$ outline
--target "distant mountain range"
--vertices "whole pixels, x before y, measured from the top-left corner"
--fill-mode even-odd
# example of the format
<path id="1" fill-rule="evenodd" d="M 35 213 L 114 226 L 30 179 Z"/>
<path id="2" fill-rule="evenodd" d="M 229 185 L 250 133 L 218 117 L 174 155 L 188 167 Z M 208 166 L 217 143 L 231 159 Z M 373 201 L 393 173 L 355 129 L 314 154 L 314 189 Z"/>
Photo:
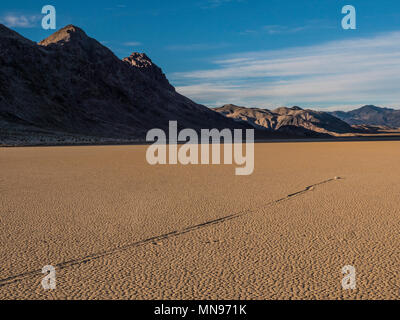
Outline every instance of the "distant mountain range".
<path id="1" fill-rule="evenodd" d="M 371 105 L 367 105 L 358 109 L 347 112 L 341 111 L 330 112 L 330 114 L 352 125 L 361 125 L 384 126 L 394 128 L 400 128 L 400 110 L 398 110 L 387 108 L 382 108 L 375 106 Z"/>
<path id="2" fill-rule="evenodd" d="M 255 128 L 257 138 L 323 137 L 348 135 L 377 130 L 368 126 L 400 127 L 400 111 L 391 109 L 368 106 L 349 112 L 323 112 L 303 109 L 296 107 L 271 110 L 226 105 L 220 108 L 211 109 L 196 103 L 176 92 L 160 68 L 144 53 L 133 53 L 127 58 L 120 60 L 108 49 L 76 26 L 68 25 L 39 43 L 32 42 L 0 23 L 0 145 L 59 144 L 120 142 L 144 141 L 147 131 L 154 128 L 168 129 L 169 120 L 177 120 L 180 128 L 206 129 L 217 128 L 241 129 Z"/>
<path id="3" fill-rule="evenodd" d="M 242 122 L 251 124 L 255 129 L 299 134 L 308 135 L 307 133 L 318 133 L 322 135 L 334 135 L 352 133 L 355 131 L 349 124 L 328 113 L 310 110 L 305 110 L 298 107 L 294 107 L 290 108 L 282 107 L 271 111 L 266 109 L 250 108 L 246 108 L 230 104 L 219 108 L 213 109 L 229 118 Z"/>

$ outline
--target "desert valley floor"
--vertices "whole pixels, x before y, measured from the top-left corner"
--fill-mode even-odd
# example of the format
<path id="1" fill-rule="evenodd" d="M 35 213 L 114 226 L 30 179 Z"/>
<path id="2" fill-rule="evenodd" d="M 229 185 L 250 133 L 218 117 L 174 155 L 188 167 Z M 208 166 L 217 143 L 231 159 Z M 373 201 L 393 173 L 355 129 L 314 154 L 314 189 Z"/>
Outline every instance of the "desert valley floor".
<path id="1" fill-rule="evenodd" d="M 0 299 L 311 299 L 400 299 L 400 165 L 400 141 L 374 142 L 260 143 L 255 145 L 255 173 L 250 176 L 234 176 L 234 166 L 149 166 L 145 160 L 146 146 L 0 148 Z M 57 290 L 43 291 L 41 268 L 51 264 L 57 268 Z M 342 267 L 350 264 L 357 269 L 357 290 L 342 290 Z"/>

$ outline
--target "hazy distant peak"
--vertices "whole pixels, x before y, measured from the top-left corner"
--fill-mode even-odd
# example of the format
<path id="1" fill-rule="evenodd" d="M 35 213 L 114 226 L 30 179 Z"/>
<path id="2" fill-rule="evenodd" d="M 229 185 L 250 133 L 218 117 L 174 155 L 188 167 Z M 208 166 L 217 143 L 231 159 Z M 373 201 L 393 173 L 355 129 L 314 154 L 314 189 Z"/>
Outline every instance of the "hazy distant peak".
<path id="1" fill-rule="evenodd" d="M 362 107 L 348 112 L 342 111 L 330 112 L 335 116 L 336 116 L 352 125 L 361 125 L 384 126 L 394 128 L 400 128 L 400 110 L 397 110 L 389 108 L 383 108 L 372 105 L 367 105 Z"/>
<path id="2" fill-rule="evenodd" d="M 360 111 L 375 111 L 380 112 L 386 110 L 395 110 L 393 109 L 387 108 L 383 108 L 372 105 L 366 105 L 358 109 Z"/>
<path id="3" fill-rule="evenodd" d="M 215 108 L 217 111 L 217 109 L 222 111 L 225 110 L 236 110 L 243 109 L 246 107 L 239 106 L 232 104 L 228 104 L 224 105 L 225 106 Z"/>

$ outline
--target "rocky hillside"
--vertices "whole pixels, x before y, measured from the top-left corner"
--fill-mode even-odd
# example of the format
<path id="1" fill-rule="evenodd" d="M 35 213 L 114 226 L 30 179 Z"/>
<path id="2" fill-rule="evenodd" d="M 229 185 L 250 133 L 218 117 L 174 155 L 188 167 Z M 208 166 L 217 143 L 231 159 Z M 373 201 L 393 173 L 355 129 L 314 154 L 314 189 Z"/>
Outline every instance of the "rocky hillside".
<path id="1" fill-rule="evenodd" d="M 288 108 L 284 107 L 273 110 L 240 107 L 233 105 L 226 105 L 222 107 L 214 109 L 216 111 L 231 119 L 252 125 L 254 128 L 259 129 L 276 132 L 285 132 L 300 135 L 307 135 L 320 134 L 335 135 L 351 133 L 355 130 L 350 125 L 334 116 L 327 113 L 310 110 L 305 110 L 298 107 Z"/>
<path id="2" fill-rule="evenodd" d="M 400 110 L 398 110 L 387 108 L 382 108 L 371 105 L 367 105 L 358 109 L 347 112 L 341 111 L 331 112 L 331 114 L 343 120 L 352 125 L 364 125 L 381 126 L 395 128 L 400 128 Z"/>
<path id="3" fill-rule="evenodd" d="M 80 28 L 69 25 L 37 44 L 0 24 L 0 139 L 5 145 L 5 140 L 15 141 L 16 145 L 21 140 L 29 144 L 29 139 L 55 139 L 59 141 L 67 137 L 73 142 L 95 139 L 121 140 L 144 139 L 148 130 L 154 128 L 167 128 L 169 120 L 177 120 L 179 126 L 197 129 L 204 128 L 243 128 L 247 126 L 233 121 L 177 93 L 160 69 L 145 54 L 135 53 L 121 61 L 107 48 L 88 36 Z"/>

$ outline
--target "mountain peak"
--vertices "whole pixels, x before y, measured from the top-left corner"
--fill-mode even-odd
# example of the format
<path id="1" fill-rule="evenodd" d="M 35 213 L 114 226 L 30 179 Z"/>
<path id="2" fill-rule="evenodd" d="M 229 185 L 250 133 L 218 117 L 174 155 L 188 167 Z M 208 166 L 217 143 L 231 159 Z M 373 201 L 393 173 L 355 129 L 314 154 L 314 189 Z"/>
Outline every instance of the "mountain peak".
<path id="1" fill-rule="evenodd" d="M 132 67 L 137 68 L 141 72 L 159 83 L 165 88 L 169 90 L 175 91 L 174 87 L 170 84 L 165 75 L 159 67 L 144 53 L 133 52 L 129 57 L 123 59 L 123 61 L 127 63 Z"/>
<path id="2" fill-rule="evenodd" d="M 110 59 L 115 60 L 119 60 L 114 54 L 114 53 L 95 39 L 90 37 L 79 27 L 72 25 L 68 25 L 54 33 L 47 38 L 38 43 L 40 46 L 45 47 L 50 50 L 59 50 L 63 51 L 63 54 L 68 54 L 72 56 L 83 58 L 84 56 L 91 61 L 99 61 L 103 62 Z"/>
<path id="3" fill-rule="evenodd" d="M 74 25 L 70 24 L 66 26 L 59 30 L 59 32 L 67 32 L 69 31 L 75 33 L 80 33 L 86 35 L 86 33 L 80 28 Z"/>
<path id="4" fill-rule="evenodd" d="M 284 115 L 293 113 L 294 112 L 300 111 L 304 110 L 299 107 L 295 106 L 290 108 L 288 107 L 280 107 L 273 110 L 274 113 L 280 114 Z"/>
<path id="5" fill-rule="evenodd" d="M 124 61 L 135 67 L 140 68 L 148 68 L 154 65 L 151 59 L 144 53 L 133 52 L 129 57 L 123 59 L 123 61 Z"/>
<path id="6" fill-rule="evenodd" d="M 372 105 L 366 105 L 362 107 L 348 112 L 342 111 L 338 111 L 330 113 L 338 117 L 343 120 L 352 125 L 361 125 L 382 126 L 394 128 L 400 128 L 400 110 L 393 109 L 389 108 L 383 108 Z"/>
<path id="7" fill-rule="evenodd" d="M 54 33 L 47 38 L 38 43 L 40 44 L 38 45 L 47 46 L 53 44 L 59 43 L 63 43 L 72 41 L 76 41 L 80 42 L 82 41 L 86 41 L 90 39 L 83 30 L 76 26 L 72 25 L 68 25 Z"/>
<path id="8" fill-rule="evenodd" d="M 366 105 L 362 107 L 357 110 L 364 111 L 375 111 L 379 112 L 384 110 L 387 108 L 383 108 L 372 105 Z"/>
<path id="9" fill-rule="evenodd" d="M 214 108 L 217 109 L 236 109 L 245 108 L 234 104 L 225 104 L 227 105 L 223 105 L 222 107 Z"/>

